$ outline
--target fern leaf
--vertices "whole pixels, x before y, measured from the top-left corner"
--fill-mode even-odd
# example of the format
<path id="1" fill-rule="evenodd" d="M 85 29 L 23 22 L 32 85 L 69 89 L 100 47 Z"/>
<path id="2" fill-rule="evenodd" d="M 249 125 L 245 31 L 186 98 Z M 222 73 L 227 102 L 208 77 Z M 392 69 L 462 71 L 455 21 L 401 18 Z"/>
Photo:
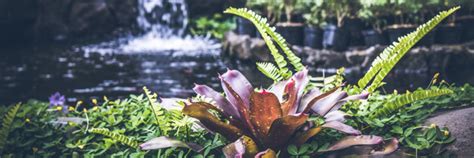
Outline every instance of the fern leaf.
<path id="1" fill-rule="evenodd" d="M 383 115 L 387 115 L 399 109 L 403 108 L 403 106 L 412 103 L 416 101 L 433 97 L 435 97 L 448 94 L 453 93 L 451 90 L 447 89 L 437 89 L 433 90 L 424 90 L 416 91 L 412 93 L 407 93 L 403 95 L 398 96 L 394 101 L 387 102 L 384 106 L 376 111 L 373 116 L 376 117 Z"/>
<path id="2" fill-rule="evenodd" d="M 128 146 L 132 148 L 137 148 L 138 146 L 138 142 L 127 136 L 113 132 L 109 131 L 108 129 L 102 128 L 92 128 L 94 129 L 90 129 L 89 132 L 97 134 L 100 134 L 122 143 L 123 144 Z"/>
<path id="3" fill-rule="evenodd" d="M 283 78 L 281 73 L 277 67 L 274 64 L 266 62 L 257 62 L 257 69 L 261 72 L 266 76 L 276 82 L 281 81 Z"/>
<path id="4" fill-rule="evenodd" d="M 5 145 L 9 134 L 11 129 L 11 126 L 18 111 L 21 105 L 20 103 L 19 103 L 15 105 L 11 107 L 10 107 L 6 114 L 4 116 L 2 122 L 2 126 L 0 130 L 0 152 L 3 151 Z"/>
<path id="5" fill-rule="evenodd" d="M 224 13 L 228 13 L 243 17 L 243 18 L 247 19 L 253 23 L 261 35 L 266 44 L 269 49 L 271 54 L 275 60 L 276 64 L 280 70 L 279 70 L 285 79 L 286 79 L 290 78 L 292 74 L 287 67 L 287 63 L 283 55 L 280 54 L 277 48 L 273 42 L 274 41 L 276 41 L 278 45 L 280 43 L 279 42 L 286 45 L 284 40 L 282 37 L 281 39 L 275 38 L 276 36 L 274 33 L 275 28 L 271 28 L 267 23 L 267 19 L 263 17 L 262 17 L 254 12 L 245 8 L 240 8 L 238 9 L 230 7 L 224 11 Z M 292 59 L 296 62 L 295 57 L 292 56 Z M 285 49 L 283 49 L 284 51 L 285 53 Z M 280 40 L 283 39 L 283 41 Z"/>
<path id="6" fill-rule="evenodd" d="M 367 89 L 369 92 L 373 92 L 377 88 L 379 87 L 382 81 L 385 77 L 404 55 L 420 40 L 443 20 L 448 16 L 456 11 L 461 7 L 455 7 L 445 11 L 443 11 L 426 23 L 420 26 L 413 32 L 405 36 L 398 38 L 398 42 L 393 42 L 391 46 L 387 47 L 373 62 L 367 73 L 358 82 L 358 86 L 363 90 L 371 80 L 373 80 L 371 84 Z"/>
<path id="7" fill-rule="evenodd" d="M 152 92 L 147 89 L 149 88 L 143 87 L 143 89 L 148 100 L 153 112 L 157 122 L 158 125 L 159 123 L 159 119 L 163 112 L 161 111 L 161 107 L 158 103 L 157 98 L 157 94 Z"/>
<path id="8" fill-rule="evenodd" d="M 300 58 L 294 54 L 288 46 L 286 40 L 278 33 L 274 31 L 276 29 L 273 27 L 269 27 L 269 25 L 267 23 L 266 26 L 268 27 L 264 27 L 266 31 L 274 40 L 280 47 L 283 51 L 287 57 L 288 61 L 293 65 L 296 71 L 300 71 L 303 70 L 304 67 L 302 63 Z"/>

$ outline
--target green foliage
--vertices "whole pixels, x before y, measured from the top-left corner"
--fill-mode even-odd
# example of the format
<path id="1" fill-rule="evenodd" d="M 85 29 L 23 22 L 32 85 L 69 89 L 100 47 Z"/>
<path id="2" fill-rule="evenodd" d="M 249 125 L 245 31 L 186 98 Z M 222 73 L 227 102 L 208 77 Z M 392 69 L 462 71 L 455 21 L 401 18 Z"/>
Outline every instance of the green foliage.
<path id="1" fill-rule="evenodd" d="M 326 10 L 322 9 L 324 8 L 324 0 L 316 0 L 312 1 L 302 1 L 300 2 L 303 9 L 303 18 L 305 19 L 306 23 L 312 26 L 321 27 L 321 28 L 326 24 L 327 16 Z"/>
<path id="2" fill-rule="evenodd" d="M 279 51 L 273 42 L 277 44 L 286 56 L 288 62 L 292 64 L 296 72 L 297 71 L 301 71 L 304 67 L 302 63 L 301 64 L 301 59 L 294 54 L 288 46 L 286 41 L 281 35 L 276 32 L 274 27 L 270 27 L 268 23 L 267 24 L 267 19 L 262 17 L 254 12 L 245 8 L 235 9 L 237 8 L 229 8 L 223 12 L 237 15 L 247 19 L 251 21 L 256 27 L 262 36 L 268 47 L 278 67 L 278 71 L 285 80 L 291 77 L 292 73 L 287 66 L 287 62 L 282 54 L 279 53 Z M 271 72 L 278 72 L 272 68 L 272 71 L 262 72 L 265 74 L 271 74 Z"/>
<path id="3" fill-rule="evenodd" d="M 256 65 L 257 65 L 257 69 L 261 72 L 266 76 L 274 81 L 281 81 L 283 78 L 281 73 L 277 67 L 272 63 L 266 62 L 257 62 Z"/>
<path id="4" fill-rule="evenodd" d="M 385 77 L 401 58 L 423 37 L 445 18 L 460 8 L 456 7 L 445 11 L 443 11 L 426 23 L 420 26 L 413 32 L 405 36 L 399 38 L 398 42 L 394 42 L 391 46 L 387 47 L 373 62 L 367 73 L 358 82 L 359 88 L 364 89 L 371 80 L 372 82 L 367 88 L 368 92 L 372 92 L 381 85 L 382 81 Z"/>
<path id="5" fill-rule="evenodd" d="M 2 126 L 0 130 L 0 154 L 3 150 L 7 140 L 11 129 L 11 126 L 16 115 L 21 105 L 22 104 L 17 104 L 15 105 L 10 107 L 8 111 L 4 116 L 2 120 Z"/>
<path id="6" fill-rule="evenodd" d="M 215 14 L 211 17 L 201 17 L 192 21 L 190 30 L 193 35 L 209 35 L 213 37 L 218 39 L 222 39 L 223 38 L 225 33 L 233 29 L 235 29 L 236 25 L 234 19 L 230 18 L 226 18 L 224 17 L 220 14 Z"/>
<path id="7" fill-rule="evenodd" d="M 448 89 L 435 89 L 431 90 L 419 90 L 412 93 L 408 92 L 407 93 L 403 95 L 399 95 L 395 98 L 389 101 L 385 104 L 384 104 L 382 108 L 378 109 L 374 114 L 373 117 L 378 117 L 382 115 L 388 115 L 393 112 L 401 108 L 406 105 L 414 102 L 420 100 L 433 97 L 444 95 L 452 93 L 452 91 Z"/>
<path id="8" fill-rule="evenodd" d="M 109 137 L 115 141 L 117 141 L 122 143 L 125 145 L 127 145 L 132 148 L 137 148 L 139 143 L 132 138 L 128 137 L 124 135 L 109 131 L 108 129 L 102 128 L 94 128 L 89 130 L 90 133 L 100 134 Z"/>
<path id="9" fill-rule="evenodd" d="M 62 112 L 48 108 L 49 104 L 36 101 L 30 101 L 22 105 L 22 107 L 18 112 L 11 127 L 11 132 L 9 137 L 2 157 L 6 156 L 17 157 L 27 157 L 35 155 L 35 157 L 71 157 L 76 154 L 82 157 L 109 157 L 113 156 L 124 157 L 181 157 L 202 156 L 206 157 L 220 155 L 220 150 L 218 149 L 223 143 L 220 137 L 216 137 L 208 134 L 203 129 L 196 126 L 193 119 L 183 116 L 179 110 L 169 110 L 159 107 L 161 110 L 159 126 L 156 122 L 153 111 L 150 107 L 150 100 L 144 95 L 130 95 L 129 98 L 111 101 L 105 98 L 101 105 L 82 110 L 78 110 L 91 106 L 86 106 L 79 103 L 77 107 L 70 109 L 70 112 L 64 117 L 71 118 L 76 118 L 84 121 L 59 121 L 63 116 Z M 207 153 L 197 153 L 189 149 L 183 148 L 171 148 L 149 151 L 142 151 L 138 149 L 128 147 L 135 146 L 136 142 L 141 143 L 159 136 L 166 136 L 175 138 L 182 141 L 195 142 L 205 146 L 204 151 Z M 133 140 L 133 143 L 127 143 L 128 146 L 122 145 L 125 139 L 121 139 L 106 137 L 100 134 L 94 134 L 87 131 L 97 131 L 97 129 L 107 129 L 116 135 L 123 135 Z M 166 125 L 167 130 L 160 129 L 161 125 Z M 0 114 L 7 113 L 0 108 Z"/>

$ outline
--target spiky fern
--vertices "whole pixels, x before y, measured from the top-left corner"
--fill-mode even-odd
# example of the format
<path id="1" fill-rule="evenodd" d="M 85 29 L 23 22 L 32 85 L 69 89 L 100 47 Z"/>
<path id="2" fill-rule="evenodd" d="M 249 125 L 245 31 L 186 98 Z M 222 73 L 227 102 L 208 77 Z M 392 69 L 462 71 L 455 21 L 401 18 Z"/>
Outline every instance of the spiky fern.
<path id="1" fill-rule="evenodd" d="M 370 81 L 372 81 L 371 85 L 367 87 L 368 92 L 372 92 L 381 85 L 382 81 L 385 77 L 402 57 L 420 40 L 429 32 L 435 27 L 444 19 L 451 14 L 458 10 L 461 7 L 455 7 L 445 11 L 443 11 L 426 23 L 420 26 L 413 32 L 405 36 L 398 38 L 398 42 L 393 42 L 393 44 L 385 49 L 373 62 L 367 73 L 358 82 L 359 88 L 364 89 Z"/>
<path id="2" fill-rule="evenodd" d="M 405 94 L 398 96 L 392 101 L 390 101 L 386 103 L 382 106 L 382 108 L 376 110 L 376 112 L 371 116 L 375 117 L 378 117 L 384 115 L 388 115 L 393 112 L 402 108 L 406 105 L 414 102 L 420 100 L 428 98 L 435 97 L 448 94 L 453 93 L 452 90 L 446 89 L 436 89 L 432 90 L 422 90 L 416 91 L 412 93 L 408 92 Z"/>
<path id="3" fill-rule="evenodd" d="M 277 67 L 274 64 L 266 62 L 257 62 L 257 69 L 263 73 L 266 76 L 271 79 L 275 81 L 281 81 L 283 78 L 281 73 Z"/>
<path id="4" fill-rule="evenodd" d="M 18 111 L 21 105 L 21 103 L 19 103 L 15 105 L 11 107 L 10 107 L 6 114 L 4 116 L 2 120 L 2 126 L 0 130 L 0 152 L 2 152 L 6 143 L 7 139 L 11 129 L 11 126 Z"/>
<path id="5" fill-rule="evenodd" d="M 279 72 L 284 79 L 288 79 L 292 74 L 287 67 L 287 63 L 283 55 L 279 53 L 278 49 L 273 42 L 275 42 L 281 49 L 286 56 L 289 62 L 292 64 L 296 71 L 301 71 L 304 67 L 302 63 L 301 64 L 301 59 L 294 54 L 288 46 L 286 41 L 281 35 L 276 32 L 274 27 L 270 27 L 268 23 L 266 18 L 262 17 L 254 12 L 245 8 L 239 8 L 239 9 L 230 7 L 232 8 L 225 9 L 224 13 L 228 13 L 240 16 L 252 22 L 255 26 L 261 35 L 275 60 L 277 66 L 279 70 L 272 68 L 270 70 L 264 69 L 259 69 L 262 73 L 267 74 L 271 74 L 275 72 Z"/>
<path id="6" fill-rule="evenodd" d="M 157 123 L 162 134 L 167 135 L 167 133 L 170 129 L 170 128 L 167 122 L 166 122 L 162 120 L 166 120 L 164 112 L 164 110 L 158 102 L 157 97 L 158 97 L 156 93 L 153 93 L 150 91 L 145 87 L 143 87 L 144 92 L 149 102 L 150 106 L 152 110 Z"/>
<path id="7" fill-rule="evenodd" d="M 118 133 L 112 132 L 107 129 L 103 128 L 94 128 L 89 130 L 90 133 L 100 134 L 113 139 L 114 140 L 122 143 L 123 144 L 128 146 L 132 148 L 137 148 L 138 146 L 138 142 L 129 137 Z"/>

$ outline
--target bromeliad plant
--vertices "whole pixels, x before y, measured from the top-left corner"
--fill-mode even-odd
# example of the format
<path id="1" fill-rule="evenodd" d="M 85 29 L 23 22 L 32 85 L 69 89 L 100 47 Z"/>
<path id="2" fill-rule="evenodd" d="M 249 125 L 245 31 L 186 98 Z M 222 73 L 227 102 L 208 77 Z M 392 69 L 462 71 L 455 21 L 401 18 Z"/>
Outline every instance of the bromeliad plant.
<path id="1" fill-rule="evenodd" d="M 205 85 L 196 85 L 194 91 L 198 94 L 212 99 L 215 103 L 203 102 L 193 102 L 185 106 L 183 110 L 184 114 L 198 119 L 207 129 L 220 134 L 230 141 L 236 141 L 223 149 L 226 156 L 253 156 L 257 155 L 261 156 L 267 154 L 272 155 L 291 144 L 300 145 L 304 143 L 309 139 L 314 136 L 323 128 L 332 128 L 351 135 L 361 135 L 359 131 L 343 123 L 345 114 L 337 110 L 347 101 L 367 98 L 368 94 L 364 93 L 359 95 L 348 96 L 346 92 L 340 91 L 339 86 L 323 93 L 317 88 L 304 92 L 309 82 L 308 71 L 304 69 L 298 72 L 288 80 L 276 83 L 267 90 L 265 89 L 255 91 L 249 81 L 239 72 L 235 70 L 229 70 L 220 77 L 225 96 Z M 367 145 L 378 144 L 382 142 L 382 138 L 377 136 L 361 136 L 355 137 L 351 136 L 341 142 L 337 143 L 325 151 L 329 151 L 341 149 L 354 145 Z M 326 118 L 325 123 L 321 125 L 310 125 L 307 118 L 313 113 Z M 303 126 L 308 127 L 303 131 Z"/>

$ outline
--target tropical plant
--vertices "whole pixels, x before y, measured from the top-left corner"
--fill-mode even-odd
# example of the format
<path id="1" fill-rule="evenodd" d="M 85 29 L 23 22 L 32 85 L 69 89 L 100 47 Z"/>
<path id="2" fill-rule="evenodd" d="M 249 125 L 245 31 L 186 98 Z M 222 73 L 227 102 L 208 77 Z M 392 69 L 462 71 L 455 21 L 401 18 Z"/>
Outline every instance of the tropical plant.
<path id="1" fill-rule="evenodd" d="M 204 35 L 213 37 L 218 39 L 222 39 L 223 38 L 225 33 L 236 28 L 235 19 L 229 18 L 225 18 L 220 14 L 215 14 L 211 17 L 201 17 L 197 19 L 192 21 L 191 28 L 190 30 L 193 35 Z"/>
<path id="2" fill-rule="evenodd" d="M 229 70 L 220 77 L 225 96 L 207 86 L 197 84 L 194 90 L 197 94 L 213 99 L 211 103 L 207 102 L 192 102 L 185 106 L 183 110 L 184 114 L 198 119 L 208 129 L 222 135 L 229 141 L 236 141 L 224 148 L 224 153 L 228 156 L 254 156 L 258 154 L 265 154 L 278 152 L 292 144 L 301 145 L 313 136 L 317 135 L 322 128 L 332 128 L 351 135 L 362 135 L 359 131 L 349 126 L 344 124 L 344 113 L 337 110 L 347 101 L 366 98 L 369 94 L 363 94 L 351 96 L 347 96 L 346 92 L 340 91 L 338 87 L 323 93 L 318 89 L 313 89 L 304 94 L 305 88 L 309 82 L 308 71 L 303 69 L 288 80 L 276 83 L 267 90 L 263 89 L 257 93 L 251 84 L 240 72 L 233 70 Z M 350 137 L 321 152 L 325 152 L 342 149 L 354 145 L 370 145 L 382 143 L 382 138 L 375 136 L 348 136 Z M 316 114 L 325 118 L 324 123 L 316 125 L 308 125 L 306 130 L 298 132 L 304 124 L 308 123 L 309 115 L 311 111 Z M 352 141 L 355 139 L 359 141 Z"/>
<path id="3" fill-rule="evenodd" d="M 388 2 L 388 0 L 360 0 L 361 8 L 358 12 L 357 14 L 359 18 L 360 18 L 371 25 L 373 29 L 379 33 L 382 33 L 384 25 L 387 23 L 386 18 L 382 17 L 387 14 L 386 10 Z"/>
<path id="4" fill-rule="evenodd" d="M 320 27 L 322 28 L 327 22 L 327 14 L 325 10 L 324 9 L 324 4 L 325 4 L 323 0 L 307 1 L 301 0 L 303 1 L 300 1 L 302 7 L 304 11 L 303 18 L 305 19 L 306 23 L 312 26 Z"/>
<path id="5" fill-rule="evenodd" d="M 249 0 L 246 2 L 246 6 L 250 8 L 258 10 L 261 8 L 265 14 L 267 19 L 269 19 L 268 23 L 274 24 L 280 21 L 281 16 L 283 12 L 284 6 L 283 0 Z"/>
<path id="6" fill-rule="evenodd" d="M 337 27 L 342 27 L 344 24 L 344 20 L 351 15 L 351 13 L 359 7 L 357 1 L 349 0 L 326 0 L 328 1 L 324 1 L 326 7 L 324 7 L 325 10 L 328 15 L 328 16 L 336 18 L 337 22 Z"/>

